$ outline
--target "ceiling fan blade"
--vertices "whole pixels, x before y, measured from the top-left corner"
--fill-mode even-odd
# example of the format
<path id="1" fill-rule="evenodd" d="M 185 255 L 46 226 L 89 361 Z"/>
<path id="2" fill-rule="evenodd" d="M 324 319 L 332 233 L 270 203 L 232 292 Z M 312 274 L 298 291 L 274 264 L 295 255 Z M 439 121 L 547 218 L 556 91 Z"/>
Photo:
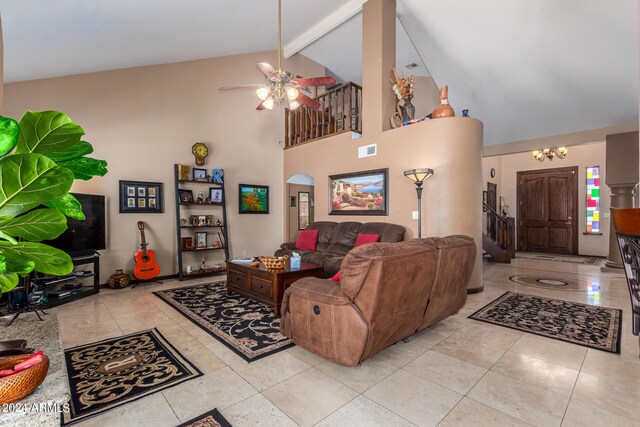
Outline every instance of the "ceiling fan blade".
<path id="1" fill-rule="evenodd" d="M 265 110 L 267 108 L 262 104 L 265 102 L 261 102 L 257 107 L 256 110 L 259 111 Z"/>
<path id="2" fill-rule="evenodd" d="M 301 92 L 299 92 L 296 101 L 301 104 L 306 106 L 314 110 L 316 110 L 320 107 L 320 103 L 304 94 Z"/>
<path id="3" fill-rule="evenodd" d="M 336 84 L 335 78 L 328 76 L 321 77 L 299 78 L 294 80 L 295 84 L 300 87 L 317 86 L 331 86 Z"/>
<path id="4" fill-rule="evenodd" d="M 278 75 L 274 69 L 270 64 L 266 63 L 258 63 L 257 65 L 260 70 L 269 78 L 274 78 L 278 76 Z"/>
<path id="5" fill-rule="evenodd" d="M 264 85 L 262 84 L 248 84 L 246 85 L 225 86 L 217 89 L 220 91 L 243 90 L 253 90 L 257 89 L 262 86 Z"/>

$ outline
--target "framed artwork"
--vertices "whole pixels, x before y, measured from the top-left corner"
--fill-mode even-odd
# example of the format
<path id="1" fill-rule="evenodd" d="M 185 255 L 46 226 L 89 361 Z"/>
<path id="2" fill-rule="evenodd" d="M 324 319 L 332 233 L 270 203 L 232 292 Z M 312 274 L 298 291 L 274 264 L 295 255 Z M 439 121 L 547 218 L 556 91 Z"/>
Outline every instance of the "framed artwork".
<path id="1" fill-rule="evenodd" d="M 179 189 L 179 193 L 180 203 L 194 203 L 193 193 L 192 190 Z"/>
<path id="2" fill-rule="evenodd" d="M 224 173 L 222 169 L 221 169 L 216 168 L 212 170 L 212 182 L 216 184 L 223 184 L 224 179 L 223 178 Z"/>
<path id="3" fill-rule="evenodd" d="M 193 168 L 193 180 L 196 181 L 207 181 L 207 169 Z"/>
<path id="4" fill-rule="evenodd" d="M 329 196 L 330 200 L 329 215 L 388 215 L 388 169 L 384 169 L 370 170 L 329 176 Z"/>
<path id="5" fill-rule="evenodd" d="M 298 192 L 298 230 L 303 230 L 307 228 L 309 224 L 309 214 L 310 194 L 307 192 Z"/>
<path id="6" fill-rule="evenodd" d="M 151 182 L 129 181 L 120 180 L 119 183 L 119 213 L 163 213 L 163 183 Z"/>
<path id="7" fill-rule="evenodd" d="M 239 214 L 269 214 L 269 186 L 243 184 L 239 184 Z"/>
<path id="8" fill-rule="evenodd" d="M 192 237 L 182 237 L 181 240 L 181 249 L 184 250 L 192 250 L 193 248 L 193 241 Z"/>
<path id="9" fill-rule="evenodd" d="M 210 188 L 209 190 L 209 194 L 210 202 L 213 203 L 222 203 L 223 199 L 222 190 L 221 188 Z"/>
<path id="10" fill-rule="evenodd" d="M 207 246 L 207 232 L 197 232 L 196 235 L 196 247 L 199 248 L 206 248 Z"/>

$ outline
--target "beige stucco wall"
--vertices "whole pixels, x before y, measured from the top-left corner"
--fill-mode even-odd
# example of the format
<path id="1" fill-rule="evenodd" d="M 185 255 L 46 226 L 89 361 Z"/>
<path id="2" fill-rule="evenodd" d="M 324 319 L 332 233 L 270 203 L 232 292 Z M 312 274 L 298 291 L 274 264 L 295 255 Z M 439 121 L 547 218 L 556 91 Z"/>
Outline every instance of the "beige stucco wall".
<path id="1" fill-rule="evenodd" d="M 606 148 L 604 140 L 596 143 L 571 146 L 565 159 L 557 159 L 551 162 L 547 160 L 541 163 L 535 160 L 529 152 L 503 155 L 483 158 L 483 185 L 486 189 L 486 181 L 490 180 L 489 173 L 491 167 L 496 168 L 496 177 L 492 182 L 497 183 L 498 196 L 503 196 L 508 207 L 510 216 L 517 217 L 517 171 L 523 171 L 578 166 L 578 249 L 580 255 L 607 256 L 608 250 L 610 220 L 608 216 L 610 200 L 610 190 L 603 182 L 606 175 Z M 599 165 L 601 169 L 601 201 L 600 210 L 602 218 L 601 223 L 601 229 L 602 235 L 584 235 L 586 228 L 586 167 Z"/>
<path id="2" fill-rule="evenodd" d="M 434 176 L 425 182 L 423 196 L 423 237 L 463 234 L 473 237 L 478 245 L 476 265 L 470 287 L 476 288 L 482 285 L 481 212 L 482 187 L 481 182 L 481 158 L 483 127 L 480 121 L 470 118 L 448 118 L 428 121 L 384 132 L 374 137 L 366 136 L 360 139 L 353 139 L 347 134 L 321 140 L 285 150 L 284 173 L 285 179 L 300 172 L 313 176 L 315 180 L 315 220 L 368 222 L 379 221 L 399 224 L 407 228 L 406 238 L 417 238 L 417 221 L 412 219 L 412 211 L 418 210 L 415 185 L 403 175 L 403 170 L 427 167 L 434 169 Z M 328 175 L 368 170 L 389 167 L 389 216 L 329 216 L 329 192 Z M 357 147 L 372 143 L 378 144 L 378 155 L 358 160 Z"/>
<path id="3" fill-rule="evenodd" d="M 68 113 L 72 119 L 84 127 L 87 139 L 95 147 L 95 157 L 109 161 L 109 173 L 105 177 L 75 184 L 72 191 L 107 195 L 107 250 L 102 253 L 102 282 L 118 267 L 131 272 L 133 266 L 132 255 L 138 248 L 137 220 L 145 221 L 150 248 L 156 250 L 163 275 L 175 273 L 177 269 L 176 253 L 173 163 L 194 164 L 191 145 L 197 141 L 205 141 L 209 147 L 205 168 L 219 167 L 224 169 L 229 218 L 230 244 L 233 256 L 270 254 L 282 243 L 284 232 L 282 219 L 284 215 L 283 151 L 281 146 L 282 112 L 277 110 L 258 112 L 254 109 L 259 101 L 253 91 L 223 93 L 217 90 L 219 86 L 262 82 L 264 77 L 254 66 L 259 61 L 275 62 L 275 51 L 89 74 L 11 84 L 5 86 L 5 113 L 12 117 L 20 117 L 26 109 L 38 110 L 55 109 Z M 152 181 L 164 183 L 165 212 L 161 214 L 118 214 L 118 180 Z M 240 183 L 270 185 L 270 215 L 238 215 L 238 187 Z M 295 73 L 303 75 L 322 75 L 324 68 L 302 56 L 298 55 L 287 60 L 286 65 Z M 211 251 L 207 254 L 210 263 L 223 259 L 221 250 L 214 258 Z M 196 264 L 199 260 L 193 253 L 193 258 L 185 260 L 186 264 Z M 211 211 L 193 209 L 194 213 Z"/>

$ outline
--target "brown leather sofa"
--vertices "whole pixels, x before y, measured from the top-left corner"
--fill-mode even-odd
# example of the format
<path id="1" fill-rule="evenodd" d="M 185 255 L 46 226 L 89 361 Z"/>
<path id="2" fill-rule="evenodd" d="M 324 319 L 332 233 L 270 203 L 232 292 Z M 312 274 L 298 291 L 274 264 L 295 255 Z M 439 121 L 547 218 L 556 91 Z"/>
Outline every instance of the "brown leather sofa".
<path id="1" fill-rule="evenodd" d="M 385 348 L 457 312 L 466 303 L 466 289 L 473 269 L 476 249 L 473 239 L 466 236 L 450 236 L 445 238 L 418 239 L 397 243 L 376 243 L 360 246 L 347 254 L 341 267 L 339 283 L 328 279 L 306 278 L 296 281 L 285 292 L 282 306 L 281 333 L 290 338 L 299 346 L 324 358 L 341 364 L 355 366 Z"/>
<path id="2" fill-rule="evenodd" d="M 345 256 L 354 246 L 358 234 L 376 234 L 380 236 L 379 242 L 400 242 L 404 239 L 405 228 L 399 225 L 379 222 L 362 223 L 358 222 L 345 222 L 320 221 L 310 224 L 306 229 L 319 230 L 316 251 L 304 251 L 296 249 L 295 242 L 283 243 L 280 249 L 276 250 L 274 256 L 292 255 L 292 251 L 301 254 L 301 261 L 324 266 L 323 276 L 326 278 L 334 276 L 339 270 Z"/>

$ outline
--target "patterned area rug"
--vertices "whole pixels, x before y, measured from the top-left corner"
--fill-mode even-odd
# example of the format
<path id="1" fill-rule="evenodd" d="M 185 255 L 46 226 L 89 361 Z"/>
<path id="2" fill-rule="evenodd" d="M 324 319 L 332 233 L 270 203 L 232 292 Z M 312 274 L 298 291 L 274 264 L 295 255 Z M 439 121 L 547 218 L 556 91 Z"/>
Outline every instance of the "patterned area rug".
<path id="1" fill-rule="evenodd" d="M 191 379 L 201 376 L 201 372 L 185 358 L 155 329 L 145 331 L 84 345 L 64 350 L 71 395 L 70 412 L 63 412 L 63 426 L 75 423 Z"/>
<path id="2" fill-rule="evenodd" d="M 217 409 L 213 409 L 213 410 L 206 413 L 198 416 L 176 427 L 232 427 L 230 423 L 223 417 Z"/>
<path id="3" fill-rule="evenodd" d="M 154 292 L 154 294 L 159 297 L 194 323 L 224 344 L 245 360 L 251 362 L 293 346 L 293 342 L 279 333 L 280 320 L 274 316 L 272 308 L 266 305 L 236 294 L 227 295 L 226 281 Z"/>
<path id="4" fill-rule="evenodd" d="M 622 310 L 577 303 L 529 295 L 507 292 L 500 297 L 468 317 L 470 318 L 522 331 L 568 342 L 613 353 L 620 353 L 620 344 L 622 320 Z"/>

